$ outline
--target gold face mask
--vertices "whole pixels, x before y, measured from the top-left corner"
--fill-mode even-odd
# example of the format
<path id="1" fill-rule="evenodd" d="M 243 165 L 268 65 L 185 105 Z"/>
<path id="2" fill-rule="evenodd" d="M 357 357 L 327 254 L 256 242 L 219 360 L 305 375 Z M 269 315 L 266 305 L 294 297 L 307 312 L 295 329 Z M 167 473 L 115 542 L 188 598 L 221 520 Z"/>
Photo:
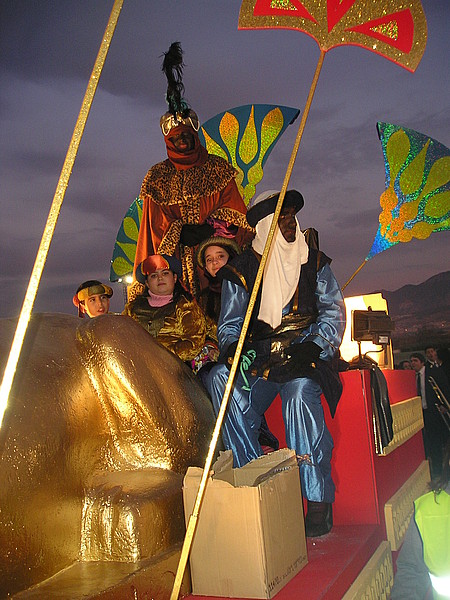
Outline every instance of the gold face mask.
<path id="1" fill-rule="evenodd" d="M 167 112 L 161 117 L 160 122 L 160 126 L 164 136 L 166 137 L 173 128 L 182 125 L 186 125 L 193 128 L 197 132 L 200 126 L 198 117 L 194 111 L 190 109 L 186 117 L 183 117 L 179 112 L 174 116 L 171 112 Z"/>

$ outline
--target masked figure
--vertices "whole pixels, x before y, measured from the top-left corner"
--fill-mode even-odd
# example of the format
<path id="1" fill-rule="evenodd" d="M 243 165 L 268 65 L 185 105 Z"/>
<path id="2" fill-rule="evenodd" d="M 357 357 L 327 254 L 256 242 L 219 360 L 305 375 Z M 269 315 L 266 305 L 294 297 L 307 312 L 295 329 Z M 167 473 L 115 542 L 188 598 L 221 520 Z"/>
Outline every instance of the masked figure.
<path id="1" fill-rule="evenodd" d="M 152 253 L 175 255 L 182 261 L 182 281 L 189 291 L 196 296 L 202 286 L 201 274 L 194 265 L 195 249 L 199 243 L 214 234 L 216 230 L 224 230 L 235 237 L 240 246 L 251 238 L 254 232 L 245 219 L 246 207 L 236 185 L 234 168 L 223 158 L 209 154 L 201 144 L 198 135 L 199 121 L 195 112 L 190 109 L 182 97 L 184 87 L 182 83 L 182 54 L 180 44 L 174 43 L 165 55 L 163 68 L 168 80 L 167 101 L 170 109 L 162 116 L 160 124 L 166 145 L 168 158 L 152 167 L 144 178 L 140 194 L 143 204 L 143 210 L 136 251 L 135 268 Z"/>

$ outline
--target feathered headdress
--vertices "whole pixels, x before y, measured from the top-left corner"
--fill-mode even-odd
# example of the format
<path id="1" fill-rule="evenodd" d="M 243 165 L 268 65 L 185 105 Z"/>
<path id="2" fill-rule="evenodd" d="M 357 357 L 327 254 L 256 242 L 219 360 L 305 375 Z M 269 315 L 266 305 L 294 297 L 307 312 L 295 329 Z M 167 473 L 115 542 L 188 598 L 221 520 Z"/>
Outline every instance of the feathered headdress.
<path id="1" fill-rule="evenodd" d="M 184 87 L 182 80 L 184 63 L 183 62 L 183 54 L 180 42 L 173 42 L 168 51 L 164 53 L 164 58 L 162 66 L 162 70 L 166 76 L 168 84 L 166 95 L 166 99 L 168 106 L 168 111 L 160 118 L 160 125 L 164 136 L 167 136 L 172 128 L 182 124 L 188 125 L 196 131 L 199 129 L 199 121 L 197 115 L 189 106 L 183 97 Z"/>

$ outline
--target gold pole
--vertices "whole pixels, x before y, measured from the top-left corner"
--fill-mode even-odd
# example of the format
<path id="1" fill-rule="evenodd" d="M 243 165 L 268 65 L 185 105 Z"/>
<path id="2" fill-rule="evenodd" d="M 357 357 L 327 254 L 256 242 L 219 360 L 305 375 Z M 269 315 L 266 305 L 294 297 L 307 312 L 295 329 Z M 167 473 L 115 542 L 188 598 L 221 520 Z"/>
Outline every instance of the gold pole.
<path id="1" fill-rule="evenodd" d="M 269 231 L 263 252 L 241 331 L 233 361 L 214 429 L 198 490 L 192 513 L 190 515 L 178 565 L 170 600 L 178 600 L 182 581 L 193 540 L 213 458 L 223 420 L 237 369 L 244 342 L 260 285 L 262 280 L 263 273 L 270 249 L 286 192 L 310 108 L 325 55 L 325 51 L 321 50 L 321 52 L 297 134 L 293 149 Z"/>
<path id="2" fill-rule="evenodd" d="M 87 88 L 65 159 L 39 247 L 18 321 L 0 389 L 0 430 L 11 388 L 34 303 L 56 224 L 85 126 L 100 77 L 117 23 L 124 0 L 115 0 L 90 79 Z"/>
<path id="3" fill-rule="evenodd" d="M 342 287 L 342 292 L 346 287 L 354 278 L 368 261 L 366 258 L 363 262 L 353 274 Z"/>

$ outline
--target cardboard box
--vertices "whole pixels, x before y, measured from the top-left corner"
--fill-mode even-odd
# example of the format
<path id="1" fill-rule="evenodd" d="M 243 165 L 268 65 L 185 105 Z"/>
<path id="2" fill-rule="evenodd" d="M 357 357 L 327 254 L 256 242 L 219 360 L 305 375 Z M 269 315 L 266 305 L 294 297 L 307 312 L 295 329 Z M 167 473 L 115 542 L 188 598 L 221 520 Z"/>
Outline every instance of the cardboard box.
<path id="1" fill-rule="evenodd" d="M 238 469 L 232 469 L 232 451 L 222 452 L 213 467 L 207 485 L 190 554 L 190 565 L 193 594 L 225 597 L 270 599 L 307 564 L 307 555 L 299 472 L 294 450 L 283 449 L 257 459 Z M 202 472 L 202 468 L 190 467 L 184 479 L 183 494 L 186 523 L 191 515 L 197 494 Z"/>

